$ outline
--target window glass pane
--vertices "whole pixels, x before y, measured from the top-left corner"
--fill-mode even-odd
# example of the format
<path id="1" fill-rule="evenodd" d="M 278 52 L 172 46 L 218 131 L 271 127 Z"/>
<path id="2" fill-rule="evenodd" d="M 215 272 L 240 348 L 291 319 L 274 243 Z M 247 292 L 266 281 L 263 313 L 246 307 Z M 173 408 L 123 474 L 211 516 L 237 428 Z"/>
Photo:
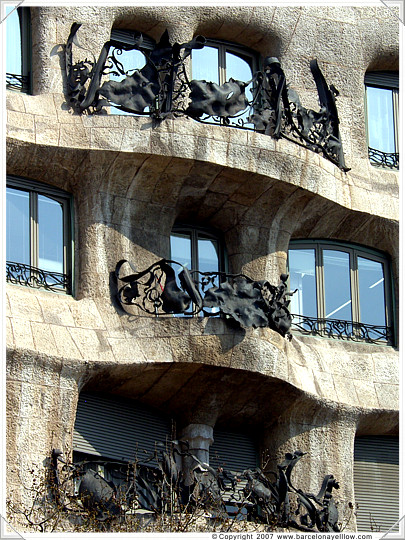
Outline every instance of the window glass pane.
<path id="1" fill-rule="evenodd" d="M 120 54 L 116 48 L 114 55 L 118 61 L 122 63 L 122 69 L 127 72 L 128 70 L 131 76 L 136 69 L 141 69 L 146 63 L 146 59 L 144 55 L 138 50 L 131 50 L 129 51 L 123 50 Z M 125 115 L 130 114 L 125 111 L 123 111 L 115 107 L 111 106 L 110 109 L 110 114 Z M 110 74 L 110 81 L 121 81 L 125 79 L 127 75 L 118 75 Z M 114 63 L 112 68 L 113 72 L 115 68 Z M 149 109 L 147 108 L 145 112 Z"/>
<path id="2" fill-rule="evenodd" d="M 326 318 L 336 319 L 349 321 L 352 320 L 352 308 L 350 278 L 350 264 L 349 253 L 335 250 L 329 250 L 325 249 L 323 252 L 324 278 L 325 314 Z"/>
<path id="3" fill-rule="evenodd" d="M 63 212 L 62 205 L 58 202 L 42 195 L 38 195 L 38 267 L 46 271 L 63 273 L 64 269 L 64 255 L 63 226 Z"/>
<path id="4" fill-rule="evenodd" d="M 227 51 L 226 54 L 226 78 L 227 82 L 232 76 L 233 79 L 246 82 L 252 78 L 251 59 L 237 54 L 236 53 Z M 252 95 L 246 90 L 249 99 Z"/>
<path id="5" fill-rule="evenodd" d="M 199 259 L 198 262 L 199 270 L 202 272 L 219 272 L 218 242 L 208 237 L 204 237 L 203 235 L 199 235 L 198 240 L 198 255 Z"/>
<path id="6" fill-rule="evenodd" d="M 30 265 L 30 242 L 29 193 L 27 192 L 8 187 L 6 191 L 6 259 L 11 262 L 17 262 Z"/>
<path id="7" fill-rule="evenodd" d="M 191 258 L 191 239 L 189 234 L 185 233 L 173 233 L 170 239 L 171 255 L 171 259 L 182 264 L 182 265 L 187 267 L 190 271 L 192 269 Z M 179 271 L 177 267 L 175 271 Z"/>
<path id="8" fill-rule="evenodd" d="M 197 49 L 192 51 L 192 78 L 196 80 L 204 80 L 208 82 L 213 82 L 219 84 L 219 53 L 218 48 L 206 46 L 202 49 Z"/>
<path id="9" fill-rule="evenodd" d="M 22 75 L 21 43 L 20 23 L 17 9 L 12 5 L 6 6 L 6 15 L 8 15 L 6 22 L 6 72 L 15 75 Z"/>
<path id="10" fill-rule="evenodd" d="M 232 52 L 226 52 L 226 82 L 232 77 L 233 79 L 245 82 L 249 81 L 252 77 L 251 58 L 242 56 Z M 252 97 L 252 90 L 253 86 L 251 82 L 245 89 L 245 95 L 248 101 L 251 101 Z M 249 115 L 249 108 L 243 114 L 236 116 L 246 122 Z"/>
<path id="11" fill-rule="evenodd" d="M 392 90 L 383 88 L 367 87 L 366 93 L 367 97 L 368 136 L 370 147 L 386 153 L 391 153 L 395 152 L 394 126 L 394 114 L 393 107 Z"/>
<path id="12" fill-rule="evenodd" d="M 315 262 L 315 249 L 291 249 L 288 254 L 289 260 L 290 290 L 299 289 L 291 298 L 290 310 L 292 314 L 300 315 L 317 318 L 317 304 L 316 285 Z"/>
<path id="13" fill-rule="evenodd" d="M 358 275 L 360 303 L 360 322 L 380 326 L 386 326 L 385 305 L 384 276 L 383 263 L 358 256 Z"/>

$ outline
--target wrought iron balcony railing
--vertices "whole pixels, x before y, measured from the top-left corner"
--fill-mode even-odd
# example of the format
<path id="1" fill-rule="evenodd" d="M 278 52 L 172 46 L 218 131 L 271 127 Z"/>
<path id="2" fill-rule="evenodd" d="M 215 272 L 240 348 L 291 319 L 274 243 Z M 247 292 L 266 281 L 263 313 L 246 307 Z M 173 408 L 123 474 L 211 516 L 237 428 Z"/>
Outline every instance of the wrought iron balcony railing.
<path id="1" fill-rule="evenodd" d="M 399 153 L 386 153 L 376 149 L 369 147 L 368 149 L 369 159 L 372 165 L 394 169 L 399 169 Z"/>
<path id="2" fill-rule="evenodd" d="M 196 315 L 208 317 L 217 316 L 221 313 L 235 320 L 243 327 L 270 327 L 285 337 L 290 338 L 289 330 L 291 323 L 291 317 L 288 308 L 290 302 L 289 297 L 294 293 L 288 292 L 286 283 L 288 276 L 282 273 L 280 283 L 277 287 L 265 281 L 255 281 L 243 274 L 227 274 L 223 272 L 202 272 L 190 270 L 175 261 L 162 259 L 145 270 L 137 272 L 127 260 L 120 260 L 116 267 L 117 290 L 116 292 L 118 300 L 125 311 L 132 315 L 143 312 L 151 316 Z M 180 267 L 180 272 L 176 274 L 175 267 Z"/>
<path id="3" fill-rule="evenodd" d="M 292 319 L 291 330 L 299 332 L 306 335 L 317 336 L 354 341 L 360 341 L 370 343 L 382 343 L 390 345 L 394 345 L 394 335 L 391 327 L 371 325 L 357 322 L 333 319 L 316 318 L 300 315 L 292 314 Z"/>
<path id="4" fill-rule="evenodd" d="M 6 281 L 13 284 L 23 285 L 34 288 L 43 288 L 50 291 L 56 292 L 60 292 L 64 291 L 70 293 L 71 291 L 71 281 L 70 276 L 62 273 L 50 272 L 25 264 L 8 261 L 6 263 Z"/>
<path id="5" fill-rule="evenodd" d="M 288 86 L 285 75 L 277 58 L 267 57 L 262 70 L 256 72 L 249 81 L 241 81 L 230 78 L 228 82 L 221 85 L 203 80 L 189 80 L 186 61 L 193 49 L 202 49 L 206 42 L 204 36 L 196 36 L 191 42 L 170 44 L 167 30 L 153 49 L 143 44 L 142 34 L 135 45 L 129 45 L 113 40 L 105 42 L 97 61 L 85 59 L 73 64 L 73 45 L 77 43 L 77 32 L 81 25 L 74 22 L 65 49 L 65 57 L 68 99 L 70 104 L 78 113 L 97 114 L 106 106 L 112 106 L 123 111 L 139 115 L 148 115 L 158 123 L 167 117 L 186 116 L 203 123 L 219 123 L 226 126 L 259 131 L 276 139 L 285 138 L 322 155 L 344 171 L 349 170 L 345 165 L 339 129 L 339 121 L 335 98 L 340 94 L 335 87 L 327 84 L 316 60 L 310 61 L 310 68 L 316 84 L 320 108 L 318 112 L 302 106 L 298 93 Z M 138 50 L 144 55 L 146 64 L 140 69 L 123 65 L 119 58 L 123 51 Z M 122 81 L 102 79 L 111 75 L 121 77 Z M 246 90 L 251 85 L 252 99 L 247 97 Z"/>
<path id="6" fill-rule="evenodd" d="M 23 92 L 28 92 L 29 86 L 29 78 L 28 76 L 6 73 L 6 89 L 17 90 Z"/>

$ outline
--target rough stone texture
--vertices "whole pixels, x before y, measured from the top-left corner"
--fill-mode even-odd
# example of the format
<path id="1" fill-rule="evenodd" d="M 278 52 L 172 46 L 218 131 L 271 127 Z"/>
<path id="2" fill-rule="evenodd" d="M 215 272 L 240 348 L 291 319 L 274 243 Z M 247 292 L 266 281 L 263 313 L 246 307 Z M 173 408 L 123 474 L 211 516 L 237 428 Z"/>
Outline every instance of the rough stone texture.
<path id="1" fill-rule="evenodd" d="M 269 329 L 241 330 L 221 319 L 152 318 L 125 315 L 115 302 L 110 279 L 118 259 L 130 259 L 140 271 L 169 253 L 169 235 L 175 221 L 213 227 L 223 235 L 231 270 L 276 283 L 286 268 L 287 249 L 291 238 L 327 238 L 360 244 L 386 252 L 392 260 L 395 291 L 398 298 L 399 264 L 398 237 L 399 173 L 372 167 L 368 162 L 364 110 L 364 74 L 367 69 L 398 69 L 398 20 L 384 7 L 288 7 L 134 6 L 31 7 L 33 34 L 33 96 L 7 91 L 7 173 L 52 184 L 71 193 L 74 199 L 75 259 L 75 296 L 56 294 L 10 285 L 6 285 L 8 448 L 8 489 L 16 502 L 29 499 L 20 482 L 29 482 L 29 469 L 41 465 L 55 446 L 70 452 L 78 393 L 85 388 L 137 399 L 176 419 L 178 432 L 190 425 L 216 426 L 251 431 L 260 441 L 260 449 L 273 457 L 272 468 L 283 459 L 283 453 L 300 448 L 308 454 L 297 467 L 306 488 L 316 492 L 324 475 L 332 472 L 343 486 L 338 497 L 344 510 L 354 499 L 352 477 L 355 434 L 395 434 L 398 430 L 399 370 L 395 348 L 294 335 L 291 343 Z M 286 140 L 275 141 L 263 134 L 197 123 L 185 118 L 169 118 L 154 128 L 148 118 L 109 115 L 91 116 L 73 114 L 66 102 L 63 50 L 72 22 L 83 22 L 77 39 L 88 50 L 76 49 L 75 60 L 98 54 L 112 27 L 137 29 L 158 40 L 166 27 L 172 40 L 187 41 L 196 34 L 234 41 L 280 59 L 290 85 L 298 91 L 305 106 L 318 109 L 316 89 L 309 70 L 309 59 L 317 57 L 327 81 L 341 91 L 337 101 L 346 161 L 351 171 L 345 174 L 324 158 Z"/>

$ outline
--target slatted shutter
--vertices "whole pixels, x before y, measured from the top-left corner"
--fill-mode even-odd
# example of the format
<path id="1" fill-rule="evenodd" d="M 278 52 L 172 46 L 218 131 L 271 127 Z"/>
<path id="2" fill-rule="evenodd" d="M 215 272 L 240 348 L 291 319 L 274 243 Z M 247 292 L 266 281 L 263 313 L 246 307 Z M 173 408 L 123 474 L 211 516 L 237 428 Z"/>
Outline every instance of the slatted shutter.
<path id="1" fill-rule="evenodd" d="M 388 88 L 394 88 L 399 89 L 399 76 L 398 72 L 382 71 L 376 71 L 372 72 L 367 72 L 365 75 L 365 85 L 374 85 L 383 87 Z"/>
<path id="2" fill-rule="evenodd" d="M 258 466 L 258 455 L 254 441 L 252 438 L 245 434 L 214 429 L 213 437 L 215 441 L 210 448 L 210 464 L 214 467 L 222 466 L 226 469 L 239 472 L 249 468 L 254 468 Z"/>
<path id="3" fill-rule="evenodd" d="M 169 422 L 155 412 L 133 401 L 112 396 L 108 396 L 95 393 L 81 393 L 79 397 L 73 440 L 73 449 L 78 452 L 123 461 L 133 461 L 144 462 L 147 457 L 154 453 L 157 442 L 165 443 L 171 436 L 171 427 Z"/>
<path id="4" fill-rule="evenodd" d="M 357 517 L 358 531 L 384 532 L 389 530 L 399 518 L 399 440 L 395 437 L 385 437 L 370 436 L 355 438 L 354 467 L 354 487 L 356 504 L 358 504 Z"/>

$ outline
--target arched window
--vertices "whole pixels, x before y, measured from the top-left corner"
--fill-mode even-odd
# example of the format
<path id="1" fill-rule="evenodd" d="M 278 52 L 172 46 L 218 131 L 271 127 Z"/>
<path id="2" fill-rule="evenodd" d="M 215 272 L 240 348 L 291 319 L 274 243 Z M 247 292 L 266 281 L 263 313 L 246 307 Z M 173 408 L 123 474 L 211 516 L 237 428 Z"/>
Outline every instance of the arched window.
<path id="1" fill-rule="evenodd" d="M 369 155 L 370 161 L 373 165 L 394 168 L 398 168 L 399 162 L 399 148 L 398 144 L 399 130 L 399 95 L 398 91 L 399 85 L 399 81 L 398 72 L 378 71 L 366 73 L 365 78 L 366 104 L 367 128 Z"/>
<path id="2" fill-rule="evenodd" d="M 55 291 L 71 291 L 72 267 L 71 195 L 54 187 L 30 180 L 8 176 L 6 192 L 6 239 L 7 281 L 12 283 L 44 288 Z"/>
<path id="3" fill-rule="evenodd" d="M 288 254 L 288 265 L 290 277 L 290 290 L 298 290 L 292 297 L 290 311 L 294 315 L 293 329 L 313 334 L 345 337 L 351 339 L 361 339 L 374 342 L 379 341 L 393 343 L 392 320 L 390 264 L 388 258 L 382 254 L 362 247 L 345 245 L 335 242 L 306 240 L 291 242 Z"/>
<path id="4" fill-rule="evenodd" d="M 31 48 L 30 17 L 30 10 L 26 7 L 19 7 L 15 10 L 15 6 L 6 6 L 6 88 L 25 92 L 29 92 L 31 88 L 30 74 L 31 66 L 30 52 Z"/>

